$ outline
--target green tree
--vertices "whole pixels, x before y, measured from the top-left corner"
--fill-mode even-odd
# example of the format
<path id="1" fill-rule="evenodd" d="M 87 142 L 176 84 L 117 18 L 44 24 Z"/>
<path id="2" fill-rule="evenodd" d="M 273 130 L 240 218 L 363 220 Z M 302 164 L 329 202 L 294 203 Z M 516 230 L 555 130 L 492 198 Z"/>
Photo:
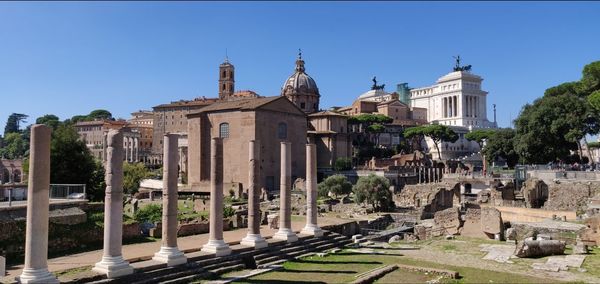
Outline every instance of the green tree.
<path id="1" fill-rule="evenodd" d="M 87 116 L 87 119 L 90 120 L 113 120 L 113 116 L 112 115 L 109 111 L 102 109 L 97 109 L 99 110 L 94 110 L 90 112 Z"/>
<path id="2" fill-rule="evenodd" d="M 23 157 L 27 151 L 28 145 L 27 141 L 25 141 L 20 133 L 16 132 L 12 132 L 5 135 L 4 140 L 4 147 L 0 149 L 0 157 L 8 159 L 17 159 Z"/>
<path id="3" fill-rule="evenodd" d="M 585 95 L 589 95 L 596 91 L 600 91 L 600 61 L 596 61 L 589 64 L 584 67 L 582 74 L 582 78 L 580 81 L 579 89 L 581 94 L 582 93 Z"/>
<path id="4" fill-rule="evenodd" d="M 409 128 L 404 131 L 404 137 L 409 139 L 418 136 L 424 136 L 428 137 L 432 140 L 438 154 L 438 157 L 441 161 L 441 155 L 439 149 L 439 144 L 442 142 L 448 142 L 455 143 L 458 139 L 458 135 L 451 129 L 447 126 L 443 125 L 434 124 L 428 125 L 420 126 Z"/>
<path id="5" fill-rule="evenodd" d="M 481 150 L 484 148 L 483 143 L 489 139 L 496 131 L 495 129 L 475 129 L 470 132 L 465 134 L 465 138 L 470 141 L 474 141 L 478 143 Z"/>
<path id="6" fill-rule="evenodd" d="M 156 223 L 161 221 L 162 219 L 162 206 L 158 204 L 152 204 L 152 203 L 138 209 L 135 213 L 133 217 L 137 222 L 141 223 L 145 223 L 147 222 L 152 223 Z"/>
<path id="7" fill-rule="evenodd" d="M 348 120 L 348 125 L 355 124 L 361 124 L 364 128 L 366 134 L 369 141 L 375 140 L 376 144 L 378 144 L 379 134 L 383 132 L 385 128 L 384 124 L 393 122 L 392 118 L 382 114 L 361 114 L 359 115 L 350 117 Z"/>
<path id="8" fill-rule="evenodd" d="M 375 174 L 371 174 L 366 177 L 360 177 L 357 182 L 353 187 L 355 202 L 360 203 L 366 203 L 372 205 L 375 211 L 385 211 L 390 210 L 393 206 L 392 194 L 389 189 L 390 185 L 389 181 L 387 178 L 374 175 Z"/>
<path id="9" fill-rule="evenodd" d="M 140 183 L 142 179 L 148 178 L 152 173 L 147 169 L 143 163 L 124 163 L 123 168 L 124 173 L 123 188 L 125 193 L 130 194 L 134 194 L 138 192 Z"/>
<path id="10" fill-rule="evenodd" d="M 73 126 L 61 124 L 52 134 L 51 147 L 51 159 L 50 157 L 51 168 L 50 179 L 51 183 L 68 184 L 86 184 L 87 189 L 89 189 L 88 193 L 96 198 L 103 196 L 93 191 L 97 190 L 103 186 L 98 184 L 99 173 L 98 165 L 83 141 L 79 140 L 79 136 Z"/>
<path id="11" fill-rule="evenodd" d="M 599 90 L 592 92 L 587 98 L 587 100 L 591 107 L 596 111 L 600 111 L 600 90 Z"/>
<path id="12" fill-rule="evenodd" d="M 57 129 L 59 124 L 61 123 L 59 119 L 56 115 L 51 114 L 47 114 L 43 116 L 36 119 L 36 124 L 44 124 L 52 128 L 54 130 L 53 131 Z"/>
<path id="13" fill-rule="evenodd" d="M 351 158 L 341 157 L 342 158 L 338 158 L 335 163 L 335 167 L 334 167 L 336 171 L 343 171 L 352 169 L 352 162 Z"/>
<path id="14" fill-rule="evenodd" d="M 482 153 L 486 156 L 488 160 L 493 161 L 497 160 L 498 158 L 502 158 L 506 160 L 509 167 L 513 167 L 517 164 L 519 157 L 516 151 L 515 152 L 514 141 L 516 133 L 514 129 L 508 128 L 495 130 L 488 140 L 487 139 L 486 145 L 482 151 Z"/>
<path id="15" fill-rule="evenodd" d="M 318 190 L 319 196 L 323 197 L 327 197 L 329 192 L 334 195 L 336 199 L 341 195 L 348 195 L 352 190 L 352 184 L 347 180 L 346 176 L 342 175 L 333 175 L 326 178 L 325 180 L 318 184 Z"/>
<path id="16" fill-rule="evenodd" d="M 13 113 L 8 117 L 4 132 L 4 136 L 5 136 L 10 133 L 20 133 L 20 124 L 26 120 L 28 116 L 24 114 L 14 113 Z"/>
<path id="17" fill-rule="evenodd" d="M 564 160 L 570 155 L 570 151 L 581 150 L 580 141 L 585 135 L 598 133 L 599 127 L 597 114 L 593 112 L 591 107 L 585 99 L 569 94 L 563 94 L 554 96 L 545 96 L 535 100 L 532 105 L 528 104 L 524 106 L 519 116 L 515 121 L 516 130 L 515 145 L 516 152 L 525 163 L 548 163 L 557 159 Z"/>

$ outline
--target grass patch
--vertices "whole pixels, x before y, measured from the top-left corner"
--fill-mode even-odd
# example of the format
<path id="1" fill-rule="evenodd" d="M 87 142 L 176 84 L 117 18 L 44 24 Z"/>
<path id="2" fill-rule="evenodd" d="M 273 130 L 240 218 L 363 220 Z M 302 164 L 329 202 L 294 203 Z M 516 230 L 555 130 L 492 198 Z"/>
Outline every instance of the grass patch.
<path id="1" fill-rule="evenodd" d="M 453 244 L 446 244 L 442 246 L 443 250 L 446 251 L 454 251 L 456 250 L 456 246 Z"/>
<path id="2" fill-rule="evenodd" d="M 86 272 L 90 271 L 92 268 L 92 266 L 82 266 L 84 267 L 80 267 L 64 270 L 51 273 L 54 274 L 57 278 L 60 277 L 66 277 L 73 276 Z"/>
<path id="3" fill-rule="evenodd" d="M 588 274 L 598 277 L 600 277 L 600 269 L 598 269 L 600 266 L 600 247 L 597 246 L 590 249 L 590 253 L 587 256 L 583 264 L 582 263 L 582 268 L 586 269 Z"/>
<path id="4" fill-rule="evenodd" d="M 451 279 L 442 279 L 442 282 L 455 283 L 553 283 L 553 280 L 539 278 L 503 272 L 499 272 L 467 267 L 459 267 L 412 259 L 399 255 L 374 255 L 358 254 L 346 251 L 324 257 L 313 256 L 286 262 L 283 270 L 267 273 L 250 278 L 236 283 L 258 283 L 265 282 L 269 283 L 284 282 L 309 282 L 341 283 L 354 281 L 356 275 L 384 265 L 393 264 L 402 264 L 458 271 L 462 278 L 457 280 Z M 428 276 L 406 271 L 398 271 L 395 278 L 391 278 L 393 283 L 398 283 L 399 279 L 405 279 L 409 282 L 422 282 L 423 277 Z M 380 283 L 386 283 L 385 277 Z"/>

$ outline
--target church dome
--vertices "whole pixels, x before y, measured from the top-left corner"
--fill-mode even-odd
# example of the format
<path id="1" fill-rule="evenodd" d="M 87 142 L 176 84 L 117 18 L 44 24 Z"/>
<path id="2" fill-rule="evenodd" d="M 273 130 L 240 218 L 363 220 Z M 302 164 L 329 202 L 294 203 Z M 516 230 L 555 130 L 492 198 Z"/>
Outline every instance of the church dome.
<path id="1" fill-rule="evenodd" d="M 319 104 L 320 96 L 318 88 L 314 80 L 309 75 L 305 73 L 304 61 L 302 59 L 300 52 L 298 58 L 296 61 L 295 73 L 287 79 L 284 84 L 281 91 L 281 96 L 285 96 L 293 103 L 304 112 L 309 114 L 319 111 Z"/>
<path id="2" fill-rule="evenodd" d="M 313 94 L 319 96 L 319 91 L 317 85 L 313 79 L 309 75 L 305 73 L 304 62 L 300 56 L 296 62 L 295 73 L 290 76 L 285 82 L 282 88 L 282 95 L 288 95 L 301 93 L 304 94 Z"/>

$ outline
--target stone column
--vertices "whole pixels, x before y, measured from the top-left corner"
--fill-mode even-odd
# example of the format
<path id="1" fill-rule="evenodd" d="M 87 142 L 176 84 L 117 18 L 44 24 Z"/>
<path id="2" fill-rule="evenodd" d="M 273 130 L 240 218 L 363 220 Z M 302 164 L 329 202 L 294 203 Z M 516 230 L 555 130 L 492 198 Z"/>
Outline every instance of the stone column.
<path id="1" fill-rule="evenodd" d="M 227 243 L 224 242 L 223 237 L 223 149 L 222 138 L 212 138 L 211 145 L 211 162 L 210 185 L 210 218 L 209 239 L 208 243 L 203 246 L 202 251 L 216 254 L 216 256 L 223 256 L 228 255 L 232 252 Z"/>
<path id="2" fill-rule="evenodd" d="M 28 183 L 27 208 L 25 246 L 25 264 L 22 273 L 16 280 L 21 283 L 58 283 L 58 280 L 48 271 L 47 264 L 48 240 L 49 215 L 50 161 L 50 151 L 51 129 L 44 125 L 33 125 L 31 129 L 30 160 Z"/>
<path id="3" fill-rule="evenodd" d="M 164 151 L 163 152 L 164 157 L 163 172 L 163 189 L 162 232 L 162 241 L 160 251 L 154 254 L 153 260 L 165 263 L 169 266 L 173 266 L 187 263 L 187 259 L 177 246 L 177 237 L 178 219 L 177 221 L 178 193 L 177 181 L 178 173 L 178 135 L 169 133 L 164 135 L 163 144 Z"/>
<path id="4" fill-rule="evenodd" d="M 135 149 L 134 161 L 137 162 L 139 161 L 139 141 L 137 137 L 135 137 L 134 140 L 134 151 Z"/>
<path id="5" fill-rule="evenodd" d="M 279 231 L 272 237 L 275 239 L 285 240 L 289 242 L 294 242 L 298 240 L 297 236 L 293 231 L 291 227 L 291 142 L 281 142 L 280 183 L 280 202 Z"/>
<path id="6" fill-rule="evenodd" d="M 314 237 L 319 237 L 323 236 L 323 231 L 318 227 L 317 222 L 318 207 L 317 206 L 317 173 L 316 169 L 317 165 L 316 152 L 316 144 L 306 144 L 306 191 L 307 195 L 306 224 L 301 233 L 316 236 Z"/>
<path id="7" fill-rule="evenodd" d="M 248 191 L 248 232 L 246 237 L 241 240 L 241 245 L 252 246 L 257 249 L 269 246 L 266 241 L 260 234 L 260 227 L 261 221 L 259 196 L 260 198 L 260 187 L 260 141 L 251 140 L 249 143 L 249 168 Z"/>
<path id="8" fill-rule="evenodd" d="M 104 248 L 102 260 L 94 265 L 93 271 L 103 274 L 106 274 L 108 278 L 113 278 L 126 275 L 133 273 L 133 267 L 122 257 L 122 239 L 123 217 L 123 137 L 122 131 L 113 129 L 108 132 L 107 142 L 108 140 L 106 171 L 105 180 L 106 182 L 104 220 Z"/>
<path id="9" fill-rule="evenodd" d="M 103 148 L 102 161 L 104 163 L 106 163 L 107 159 L 107 132 L 104 132 L 103 135 L 103 145 L 102 143 Z"/>

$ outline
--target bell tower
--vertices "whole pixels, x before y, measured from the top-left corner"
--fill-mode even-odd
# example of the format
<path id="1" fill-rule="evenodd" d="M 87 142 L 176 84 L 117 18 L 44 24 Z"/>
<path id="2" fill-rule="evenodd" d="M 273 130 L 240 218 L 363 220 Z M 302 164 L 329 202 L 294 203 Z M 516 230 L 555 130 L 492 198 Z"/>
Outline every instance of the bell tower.
<path id="1" fill-rule="evenodd" d="M 231 95 L 235 92 L 234 85 L 234 72 L 235 74 L 234 66 L 229 62 L 227 56 L 225 60 L 219 67 L 219 99 L 227 101 Z"/>

